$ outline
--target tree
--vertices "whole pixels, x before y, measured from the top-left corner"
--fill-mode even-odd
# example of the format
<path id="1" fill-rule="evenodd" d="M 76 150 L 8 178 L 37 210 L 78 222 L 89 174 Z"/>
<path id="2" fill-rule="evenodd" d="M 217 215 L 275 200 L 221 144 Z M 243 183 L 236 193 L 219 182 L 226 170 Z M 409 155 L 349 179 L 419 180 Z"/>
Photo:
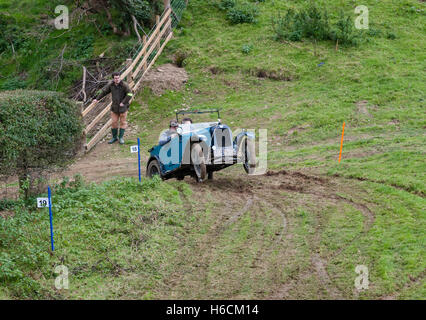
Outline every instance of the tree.
<path id="1" fill-rule="evenodd" d="M 152 26 L 155 20 L 155 15 L 161 13 L 164 8 L 164 0 L 86 0 L 84 6 L 98 12 L 105 12 L 108 22 L 112 29 L 114 34 L 125 36 L 129 36 L 133 23 L 133 17 L 137 19 L 139 23 L 150 28 Z"/>
<path id="2" fill-rule="evenodd" d="M 14 90 L 0 93 L 0 152 L 0 175 L 18 175 L 20 188 L 26 198 L 35 193 L 39 192 L 38 188 L 47 170 L 65 167 L 70 162 L 80 149 L 82 145 L 82 136 L 83 126 L 80 109 L 70 100 L 66 98 L 60 93 L 43 91 Z"/>

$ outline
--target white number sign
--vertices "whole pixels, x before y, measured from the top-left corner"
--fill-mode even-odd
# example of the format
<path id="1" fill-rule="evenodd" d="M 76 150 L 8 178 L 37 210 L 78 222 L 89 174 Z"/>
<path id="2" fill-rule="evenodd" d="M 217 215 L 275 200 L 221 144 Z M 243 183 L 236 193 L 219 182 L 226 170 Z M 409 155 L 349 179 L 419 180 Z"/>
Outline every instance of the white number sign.
<path id="1" fill-rule="evenodd" d="M 48 198 L 37 198 L 37 207 L 40 208 L 49 207 L 49 202 Z"/>
<path id="2" fill-rule="evenodd" d="M 135 146 L 131 146 L 130 149 L 131 153 L 137 153 L 138 151 L 138 147 L 136 144 Z"/>

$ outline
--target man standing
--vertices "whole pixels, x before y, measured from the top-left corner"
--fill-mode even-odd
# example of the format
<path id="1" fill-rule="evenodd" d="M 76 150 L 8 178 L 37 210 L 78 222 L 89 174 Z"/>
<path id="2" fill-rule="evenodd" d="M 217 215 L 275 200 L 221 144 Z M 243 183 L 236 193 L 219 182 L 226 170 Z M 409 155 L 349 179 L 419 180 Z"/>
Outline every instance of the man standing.
<path id="1" fill-rule="evenodd" d="M 112 139 L 108 143 L 110 144 L 115 143 L 118 139 L 120 144 L 124 144 L 124 140 L 123 138 L 125 130 L 127 127 L 127 116 L 129 107 L 129 103 L 133 95 L 131 90 L 129 86 L 126 82 L 121 80 L 120 75 L 117 71 L 112 74 L 114 80 L 110 82 L 104 88 L 100 94 L 94 100 L 94 102 L 98 102 L 101 99 L 107 94 L 111 93 L 112 99 L 111 110 L 112 130 Z M 117 139 L 118 129 L 118 125 L 120 121 L 120 129 L 119 134 Z"/>

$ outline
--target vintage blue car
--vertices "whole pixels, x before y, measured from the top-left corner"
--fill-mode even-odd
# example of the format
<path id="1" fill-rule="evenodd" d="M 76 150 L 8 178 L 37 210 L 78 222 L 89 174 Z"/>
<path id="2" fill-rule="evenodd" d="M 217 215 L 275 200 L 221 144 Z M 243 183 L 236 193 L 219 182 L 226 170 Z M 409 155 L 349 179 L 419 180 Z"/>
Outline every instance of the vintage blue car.
<path id="1" fill-rule="evenodd" d="M 186 176 L 192 176 L 199 182 L 207 179 L 213 179 L 213 172 L 217 171 L 237 163 L 242 163 L 245 170 L 248 174 L 253 174 L 256 165 L 255 146 L 255 134 L 244 129 L 234 137 L 230 128 L 219 120 L 216 122 L 205 122 L 180 125 L 175 135 L 169 138 L 167 142 L 156 145 L 149 150 L 150 156 L 147 165 L 146 173 L 147 177 L 151 177 L 155 175 L 160 175 L 162 179 L 176 178 L 181 181 Z M 179 115 L 190 114 L 217 113 L 220 119 L 219 109 L 213 110 L 197 111 L 180 111 L 176 113 L 176 119 L 179 123 Z"/>

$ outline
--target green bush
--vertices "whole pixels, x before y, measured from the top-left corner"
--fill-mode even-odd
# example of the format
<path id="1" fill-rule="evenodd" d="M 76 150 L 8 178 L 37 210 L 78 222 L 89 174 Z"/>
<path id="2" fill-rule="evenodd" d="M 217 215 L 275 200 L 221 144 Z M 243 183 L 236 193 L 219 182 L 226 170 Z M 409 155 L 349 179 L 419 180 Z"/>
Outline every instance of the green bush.
<path id="1" fill-rule="evenodd" d="M 0 13 L 0 53 L 1 53 L 9 49 L 11 53 L 15 49 L 15 52 L 29 40 L 25 36 L 23 29 L 18 25 L 15 18 Z"/>
<path id="2" fill-rule="evenodd" d="M 110 4 L 119 12 L 121 13 L 121 19 L 120 23 L 123 25 L 129 25 L 131 21 L 130 16 L 134 15 L 139 22 L 150 28 L 155 20 L 155 15 L 163 12 L 164 5 L 162 0 L 110 0 Z"/>
<path id="3" fill-rule="evenodd" d="M 390 32 L 388 33 L 387 34 L 387 39 L 394 40 L 398 37 L 394 34 L 395 33 Z"/>
<path id="4" fill-rule="evenodd" d="M 355 45 L 359 44 L 358 37 L 353 31 L 353 22 L 350 16 L 345 16 L 343 12 L 340 13 L 340 18 L 336 24 L 335 28 L 331 33 L 331 39 L 335 41 L 339 40 L 339 44 L 346 45 Z"/>
<path id="5" fill-rule="evenodd" d="M 243 2 L 245 3 L 237 4 L 228 10 L 227 15 L 227 19 L 232 23 L 230 24 L 250 23 L 254 23 L 256 22 L 256 18 L 259 14 L 258 10 L 256 6 L 256 5 L 247 2 Z"/>
<path id="6" fill-rule="evenodd" d="M 274 38 L 279 41 L 285 40 L 292 41 L 300 41 L 303 39 L 309 39 L 319 41 L 330 40 L 339 41 L 340 44 L 357 45 L 359 41 L 359 35 L 354 32 L 353 27 L 353 23 L 351 17 L 345 15 L 342 11 L 338 20 L 334 25 L 330 23 L 328 14 L 326 10 L 320 10 L 315 4 L 311 4 L 307 7 L 299 10 L 300 11 L 288 10 L 284 16 L 279 15 L 272 19 L 272 26 L 275 34 Z"/>
<path id="7" fill-rule="evenodd" d="M 236 0 L 221 0 L 218 6 L 220 10 L 227 10 L 234 7 L 236 4 Z"/>
<path id="8" fill-rule="evenodd" d="M 252 51 L 253 47 L 251 44 L 246 44 L 242 46 L 242 53 L 247 54 L 248 54 Z"/>
<path id="9" fill-rule="evenodd" d="M 10 90 L 23 89 L 27 87 L 26 82 L 18 78 L 9 78 L 0 85 L 0 90 L 5 90 L 3 91 Z"/>
<path id="10" fill-rule="evenodd" d="M 279 13 L 278 16 L 272 19 L 272 24 L 275 34 L 275 40 L 280 41 L 285 40 L 296 41 L 300 41 L 302 38 L 302 28 L 298 25 L 296 25 L 297 21 L 295 19 L 295 14 L 293 10 L 289 10 L 283 18 Z"/>
<path id="11" fill-rule="evenodd" d="M 73 50 L 71 58 L 76 59 L 87 59 L 91 57 L 93 53 L 93 50 L 94 38 L 91 34 L 90 36 L 85 36 L 76 42 L 75 49 Z"/>
<path id="12" fill-rule="evenodd" d="M 282 40 L 299 41 L 303 38 L 308 38 L 316 40 L 325 40 L 330 39 L 330 27 L 327 10 L 320 11 L 315 4 L 311 4 L 310 6 L 297 12 L 291 9 L 287 11 L 284 17 L 279 16 L 272 20 L 272 25 L 275 32 L 275 38 L 278 40 Z"/>
<path id="13" fill-rule="evenodd" d="M 148 24 L 152 21 L 153 15 L 153 9 L 148 1 L 145 0 L 139 1 L 132 0 L 128 2 L 130 2 L 130 6 L 133 10 L 133 14 L 134 14 L 138 21 L 142 21 L 145 24 L 150 25 Z"/>
<path id="14" fill-rule="evenodd" d="M 381 30 L 373 27 L 369 27 L 368 31 L 366 32 L 368 36 L 375 37 L 380 37 L 382 33 Z"/>
<path id="15" fill-rule="evenodd" d="M 20 178 L 20 186 L 26 197 L 32 194 L 35 179 L 39 179 L 39 184 L 43 179 L 43 172 L 51 167 L 64 166 L 68 163 L 81 147 L 83 125 L 79 108 L 71 101 L 67 99 L 61 94 L 54 92 L 33 91 L 15 90 L 0 93 L 0 129 L 2 133 L 0 137 L 0 174 L 6 175 L 17 174 Z"/>

